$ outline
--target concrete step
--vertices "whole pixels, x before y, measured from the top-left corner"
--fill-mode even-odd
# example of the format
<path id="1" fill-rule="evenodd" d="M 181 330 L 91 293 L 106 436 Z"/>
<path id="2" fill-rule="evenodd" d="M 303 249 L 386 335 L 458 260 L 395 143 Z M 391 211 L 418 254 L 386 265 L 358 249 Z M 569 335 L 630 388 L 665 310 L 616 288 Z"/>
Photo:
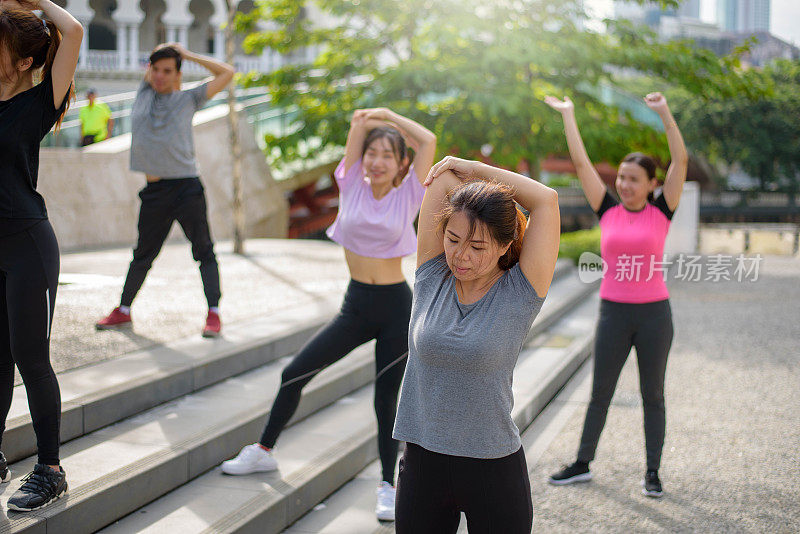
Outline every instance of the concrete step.
<path id="1" fill-rule="evenodd" d="M 157 407 L 69 442 L 62 447 L 62 464 L 67 472 L 70 489 L 69 496 L 42 510 L 25 514 L 7 512 L 7 522 L 0 522 L 0 532 L 93 532 L 196 477 L 237 452 L 243 443 L 252 442 L 260 433 L 280 382 L 281 371 L 289 360 L 285 358 Z M 305 390 L 301 404 L 293 421 L 298 421 L 369 383 L 374 375 L 373 344 L 367 344 L 322 372 Z M 30 457 L 11 466 L 14 477 L 0 497 L 0 505 L 5 505 L 8 498 L 21 484 L 20 478 L 32 469 L 36 458 Z"/>
<path id="2" fill-rule="evenodd" d="M 337 308 L 321 303 L 288 309 L 278 317 L 271 316 L 243 324 L 226 325 L 223 337 L 212 340 L 192 337 L 123 355 L 116 358 L 64 372 L 58 375 L 62 401 L 61 439 L 64 443 L 146 410 L 296 352 L 311 335 L 333 316 Z M 35 453 L 36 443 L 31 421 L 26 393 L 23 384 L 14 388 L 12 403 L 3 437 L 3 452 L 11 463 Z M 557 264 L 554 278 L 559 279 L 575 271 L 570 261 L 561 259 Z"/>
<path id="3" fill-rule="evenodd" d="M 249 532 L 270 533 L 279 532 L 335 491 L 338 506 L 356 517 L 338 521 L 335 513 L 326 532 L 361 532 L 351 529 L 354 521 L 369 525 L 366 531 L 371 532 L 380 526 L 374 517 L 374 504 L 377 476 L 364 476 L 350 483 L 351 478 L 377 457 L 375 424 L 366 424 L 372 410 L 368 404 L 355 420 L 340 416 L 335 404 L 324 414 L 316 414 L 291 429 L 292 437 L 282 441 L 274 453 L 283 467 L 294 461 L 294 472 L 285 467 L 280 476 L 256 475 L 231 479 L 215 469 L 144 507 L 108 528 L 103 532 L 168 532 L 183 524 L 186 532 Z M 518 426 L 523 429 L 588 355 L 593 332 L 596 301 L 592 299 L 534 338 L 531 346 L 521 353 L 514 380 L 515 407 L 513 415 Z M 331 423 L 340 430 L 341 440 L 315 440 L 315 427 Z M 377 464 L 370 468 L 376 472 Z"/>
<path id="4" fill-rule="evenodd" d="M 309 337 L 333 316 L 335 309 L 321 305 L 292 308 L 279 317 L 268 317 L 251 323 L 226 326 L 223 337 L 211 340 L 197 336 L 139 351 L 62 373 L 58 376 L 62 400 L 61 441 L 66 442 L 123 419 L 282 357 L 296 352 Z M 36 444 L 24 385 L 14 387 L 12 404 L 3 438 L 3 452 L 9 461 L 16 461 L 35 453 Z"/>
<path id="5" fill-rule="evenodd" d="M 178 487 L 235 454 L 243 444 L 251 442 L 259 435 L 280 380 L 280 374 L 288 359 L 276 361 L 147 410 L 113 425 L 95 430 L 71 441 L 62 448 L 62 463 L 67 471 L 71 488 L 69 497 L 43 510 L 28 514 L 10 513 L 7 524 L 0 524 L 0 532 L 71 531 L 92 531 L 104 526 Z M 303 401 L 293 421 L 300 420 L 370 382 L 375 373 L 371 343 L 324 371 L 304 390 Z M 34 460 L 32 456 L 11 466 L 15 477 L 0 498 L 0 504 L 11 495 L 21 483 L 20 478 L 32 468 Z M 187 366 L 195 385 L 217 378 L 194 357 Z M 366 459 L 349 471 L 348 479 L 376 455 L 363 447 L 376 447 L 372 438 L 363 442 L 358 454 L 367 454 Z M 570 277 L 561 277 L 550 294 L 564 294 L 563 302 L 569 303 Z M 229 356 L 221 363 L 219 357 L 209 364 L 222 366 L 222 372 L 231 372 L 238 360 Z M 158 393 L 158 381 L 142 379 L 142 386 Z M 310 334 L 311 329 L 306 328 L 295 334 L 298 344 Z M 319 500 L 347 480 L 338 481 Z M 561 310 L 551 306 L 544 318 Z M 286 335 L 274 343 L 288 343 Z M 296 518 L 306 509 L 291 517 Z"/>
<path id="6" fill-rule="evenodd" d="M 545 406 L 574 374 L 576 369 L 585 361 L 593 339 L 598 299 L 593 294 L 533 342 L 526 350 L 532 354 L 519 364 L 515 372 L 515 409 L 513 413 L 519 428 L 524 429 L 527 420 L 528 429 L 535 425 Z M 378 522 L 374 515 L 376 481 L 380 479 L 380 464 L 375 461 L 283 532 L 287 534 L 387 534 L 394 531 L 392 522 Z M 542 379 L 529 388 L 520 385 L 520 377 L 527 374 L 536 375 Z M 534 463 L 530 458 L 531 440 L 526 429 L 522 435 L 529 467 Z M 466 532 L 466 520 L 462 517 L 461 532 Z"/>

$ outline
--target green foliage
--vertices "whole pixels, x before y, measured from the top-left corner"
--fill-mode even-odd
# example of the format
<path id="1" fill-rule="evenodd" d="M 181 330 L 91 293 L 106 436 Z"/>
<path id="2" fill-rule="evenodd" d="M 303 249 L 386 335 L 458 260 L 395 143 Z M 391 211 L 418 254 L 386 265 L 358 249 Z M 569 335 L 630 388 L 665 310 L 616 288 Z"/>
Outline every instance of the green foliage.
<path id="1" fill-rule="evenodd" d="M 800 176 L 800 81 L 800 62 L 783 60 L 764 67 L 762 74 L 772 86 L 771 94 L 752 99 L 740 95 L 729 98 L 714 98 L 707 101 L 699 101 L 684 94 L 676 100 L 680 101 L 678 116 L 687 144 L 705 154 L 711 162 L 739 163 L 744 171 L 760 180 L 760 189 L 777 189 L 794 192 L 798 192 Z"/>
<path id="2" fill-rule="evenodd" d="M 550 187 L 556 188 L 561 187 L 580 187 L 580 183 L 577 177 L 572 174 L 550 174 L 546 180 L 541 180 Z"/>
<path id="3" fill-rule="evenodd" d="M 581 254 L 585 252 L 591 252 L 599 256 L 600 254 L 600 229 L 598 225 L 591 229 L 565 233 L 561 234 L 561 237 L 558 256 L 571 259 L 577 265 Z"/>
<path id="4" fill-rule="evenodd" d="M 320 51 L 312 63 L 291 65 L 269 74 L 252 73 L 245 77 L 245 85 L 266 85 L 278 106 L 296 106 L 300 126 L 285 136 L 267 139 L 279 162 L 314 156 L 332 146 L 344 145 L 352 112 L 360 107 L 388 107 L 426 125 L 438 135 L 440 156 L 451 153 L 475 159 L 482 145 L 492 145 L 492 161 L 511 168 L 526 159 L 533 170 L 548 153 L 567 153 L 560 117 L 541 101 L 546 94 L 568 95 L 575 101 L 578 119 L 588 151 L 594 160 L 616 162 L 633 149 L 649 153 L 664 161 L 669 159 L 664 135 L 633 119 L 629 114 L 603 103 L 577 86 L 616 81 L 611 67 L 635 68 L 685 87 L 689 92 L 703 98 L 758 94 L 763 90 L 758 77 L 738 71 L 735 57 L 721 60 L 681 44 L 662 44 L 621 24 L 611 36 L 579 30 L 577 23 L 585 18 L 580 2 L 571 0 L 317 0 L 305 6 L 294 0 L 262 0 L 251 14 L 238 16 L 236 29 L 247 33 L 245 48 L 257 52 L 267 46 L 287 55 L 311 45 Z M 313 12 L 312 7 L 333 22 L 313 25 L 304 14 Z M 254 32 L 256 21 L 268 21 L 275 30 Z M 666 0 L 661 4 L 674 7 L 678 2 Z"/>

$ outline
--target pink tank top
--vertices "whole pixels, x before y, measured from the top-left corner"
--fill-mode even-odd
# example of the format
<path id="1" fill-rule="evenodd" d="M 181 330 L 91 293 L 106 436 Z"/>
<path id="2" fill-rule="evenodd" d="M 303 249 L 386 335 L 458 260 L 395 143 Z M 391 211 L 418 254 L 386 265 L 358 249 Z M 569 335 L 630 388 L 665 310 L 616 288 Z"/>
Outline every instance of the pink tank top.
<path id="1" fill-rule="evenodd" d="M 406 256 L 416 251 L 417 241 L 413 223 L 419 211 L 425 191 L 418 178 L 412 164 L 401 184 L 379 200 L 375 199 L 368 179 L 364 173 L 361 160 L 354 163 L 348 171 L 344 173 L 344 158 L 333 173 L 340 190 L 338 214 L 334 222 L 327 230 L 327 236 L 347 249 L 359 255 L 377 258 L 390 258 Z"/>
<path id="2" fill-rule="evenodd" d="M 662 194 L 639 212 L 629 211 L 607 192 L 597 213 L 600 219 L 601 237 L 601 256 L 608 267 L 601 281 L 600 294 L 601 299 L 623 303 L 647 303 L 668 299 L 669 295 L 664 278 L 663 251 L 673 212 L 669 209 Z"/>

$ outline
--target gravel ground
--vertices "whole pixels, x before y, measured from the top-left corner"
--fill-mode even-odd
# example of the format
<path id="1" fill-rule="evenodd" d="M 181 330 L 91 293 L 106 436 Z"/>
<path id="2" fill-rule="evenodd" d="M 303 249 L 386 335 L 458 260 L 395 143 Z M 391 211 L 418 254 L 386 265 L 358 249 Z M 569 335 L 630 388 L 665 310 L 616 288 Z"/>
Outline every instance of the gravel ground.
<path id="1" fill-rule="evenodd" d="M 640 482 L 645 471 L 641 404 L 634 354 L 623 371 L 592 469 L 594 481 L 570 487 L 553 487 L 546 483 L 547 475 L 574 459 L 585 413 L 585 398 L 532 470 L 532 492 L 536 510 L 535 531 L 542 532 L 800 532 L 800 500 L 796 482 L 800 477 L 800 377 L 797 347 L 800 337 L 800 259 L 772 256 L 764 258 L 757 282 L 694 282 L 669 280 L 676 335 L 668 364 L 666 384 L 667 432 L 661 471 L 666 496 L 657 501 L 641 495 Z"/>

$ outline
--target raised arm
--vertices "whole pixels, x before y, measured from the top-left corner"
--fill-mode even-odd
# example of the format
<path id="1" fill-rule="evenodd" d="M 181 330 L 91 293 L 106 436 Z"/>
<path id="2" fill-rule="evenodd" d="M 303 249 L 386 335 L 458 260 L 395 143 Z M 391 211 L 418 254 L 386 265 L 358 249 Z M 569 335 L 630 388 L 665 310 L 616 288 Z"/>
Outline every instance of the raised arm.
<path id="1" fill-rule="evenodd" d="M 436 137 L 432 132 L 423 126 L 386 108 L 369 108 L 354 111 L 346 144 L 345 161 L 345 172 L 361 157 L 364 140 L 369 131 L 377 127 L 388 125 L 397 129 L 403 136 L 408 146 L 414 150 L 415 156 L 413 164 L 419 180 L 423 182 L 433 164 L 436 148 Z"/>
<path id="2" fill-rule="evenodd" d="M 561 113 L 564 123 L 566 137 L 570 155 L 585 195 L 593 211 L 598 211 L 606 192 L 607 187 L 592 164 L 587 153 L 580 134 L 574 112 L 574 104 L 566 95 L 563 101 L 551 96 L 547 96 L 544 101 L 551 107 Z"/>
<path id="3" fill-rule="evenodd" d="M 378 121 L 370 121 L 368 117 L 369 110 L 364 109 L 360 109 L 355 111 L 351 119 L 350 126 L 346 142 L 344 169 L 346 175 L 349 170 L 361 157 L 362 148 L 368 132 L 371 128 L 378 126 Z M 375 124 L 370 125 L 371 122 Z"/>
<path id="4" fill-rule="evenodd" d="M 675 211 L 680 200 L 686 178 L 688 165 L 688 154 L 682 136 L 675 120 L 667 104 L 666 98 L 659 92 L 648 94 L 645 98 L 646 105 L 658 113 L 664 125 L 669 147 L 671 162 L 666 174 L 665 180 L 662 190 L 667 205 L 671 211 Z"/>
<path id="5" fill-rule="evenodd" d="M 41 9 L 47 19 L 53 23 L 61 35 L 61 40 L 52 63 L 51 76 L 53 87 L 53 102 L 56 109 L 60 108 L 73 81 L 84 31 L 80 23 L 65 10 L 49 0 L 40 0 L 35 8 Z M 22 4 L 27 7 L 31 5 L 31 1 Z"/>
<path id="6" fill-rule="evenodd" d="M 443 236 L 438 227 L 438 217 L 445 205 L 445 201 L 449 192 L 460 184 L 461 180 L 450 170 L 441 172 L 431 184 L 426 188 L 419 214 L 417 238 L 418 242 L 417 249 L 417 268 L 429 260 L 443 253 L 444 249 Z M 429 173 L 425 179 L 430 180 Z"/>
<path id="7" fill-rule="evenodd" d="M 210 57 L 195 53 L 188 50 L 178 43 L 173 43 L 169 45 L 173 47 L 181 54 L 183 60 L 191 61 L 200 65 L 208 70 L 212 73 L 213 77 L 207 84 L 207 98 L 209 99 L 225 88 L 231 81 L 235 73 L 235 68 L 228 64 Z"/>
<path id="8" fill-rule="evenodd" d="M 433 166 L 425 182 L 429 186 L 423 204 L 423 209 L 430 193 L 434 191 L 448 191 L 457 185 L 459 180 L 479 179 L 501 183 L 509 186 L 514 190 L 516 202 L 526 209 L 530 214 L 523 241 L 520 263 L 522 271 L 539 296 L 546 296 L 552 281 L 560 240 L 560 216 L 557 192 L 536 181 L 518 174 L 479 162 L 464 160 L 448 156 Z M 423 215 L 421 210 L 420 215 L 420 234 L 434 232 L 423 232 L 422 221 Z M 446 183 L 440 185 L 436 182 L 446 177 Z M 423 250 L 418 244 L 418 257 Z M 439 247 L 444 247 L 439 236 Z"/>
<path id="9" fill-rule="evenodd" d="M 413 164 L 417 175 L 421 183 L 425 180 L 434 160 L 437 140 L 435 134 L 420 124 L 386 108 L 375 108 L 368 111 L 368 119 L 382 121 L 396 128 L 403 136 L 408 146 L 414 150 L 415 155 Z"/>

